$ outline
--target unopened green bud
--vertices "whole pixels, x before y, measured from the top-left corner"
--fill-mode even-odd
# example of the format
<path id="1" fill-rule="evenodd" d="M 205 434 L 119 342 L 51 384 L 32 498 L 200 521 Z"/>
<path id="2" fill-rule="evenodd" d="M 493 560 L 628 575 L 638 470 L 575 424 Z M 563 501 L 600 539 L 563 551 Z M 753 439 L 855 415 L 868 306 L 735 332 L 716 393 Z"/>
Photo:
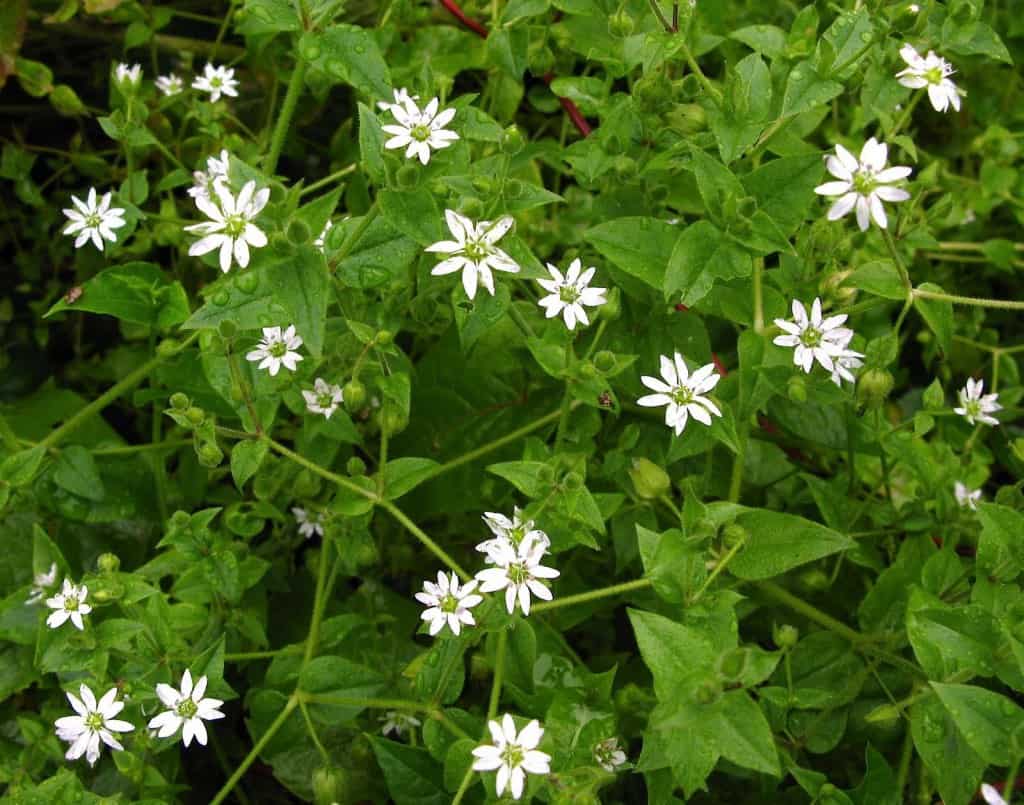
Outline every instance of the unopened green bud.
<path id="1" fill-rule="evenodd" d="M 389 330 L 382 330 L 376 333 L 374 341 L 377 346 L 386 346 L 392 344 L 394 337 L 394 333 Z"/>
<path id="2" fill-rule="evenodd" d="M 415 188 L 419 182 L 419 169 L 411 163 L 407 162 L 400 167 L 396 173 L 396 181 L 399 187 L 404 188 Z"/>
<path id="3" fill-rule="evenodd" d="M 408 424 L 408 417 L 406 416 L 393 405 L 386 404 L 378 414 L 378 422 L 382 432 L 389 436 L 393 436 L 404 430 Z"/>
<path id="4" fill-rule="evenodd" d="M 189 407 L 190 403 L 188 396 L 180 392 L 176 392 L 170 396 L 170 404 L 172 408 L 179 411 L 187 409 Z"/>
<path id="5" fill-rule="evenodd" d="M 171 338 L 167 338 L 160 341 L 156 349 L 157 356 L 168 357 L 174 354 L 179 349 L 180 345 L 177 340 Z"/>
<path id="6" fill-rule="evenodd" d="M 543 76 L 554 69 L 555 61 L 555 56 L 551 48 L 545 44 L 540 46 L 530 48 L 528 52 L 528 66 L 531 74 L 538 77 Z"/>
<path id="7" fill-rule="evenodd" d="M 858 379 L 857 388 L 858 401 L 867 408 L 877 408 L 881 406 L 889 395 L 894 385 L 893 375 L 889 371 L 879 368 L 872 368 L 862 373 Z"/>
<path id="8" fill-rule="evenodd" d="M 218 332 L 221 337 L 226 340 L 233 339 L 237 333 L 238 329 L 237 324 L 231 320 L 222 320 L 218 325 Z"/>
<path id="9" fill-rule="evenodd" d="M 624 38 L 630 36 L 633 32 L 635 28 L 635 22 L 623 6 L 619 10 L 611 15 L 608 20 L 608 31 L 613 37 Z"/>
<path id="10" fill-rule="evenodd" d="M 750 538 L 750 532 L 742 526 L 736 523 L 730 523 L 723 528 L 722 533 L 722 543 L 728 550 L 738 545 L 746 544 Z"/>
<path id="11" fill-rule="evenodd" d="M 186 418 L 195 426 L 201 425 L 205 419 L 205 411 L 199 407 L 193 406 L 184 411 Z"/>
<path id="12" fill-rule="evenodd" d="M 485 195 L 490 194 L 494 189 L 494 180 L 486 176 L 478 176 L 473 178 L 471 184 L 474 190 Z"/>
<path id="13" fill-rule="evenodd" d="M 178 529 L 183 529 L 189 526 L 190 522 L 190 517 L 188 513 L 182 510 L 179 510 L 174 512 L 170 520 L 172 526 Z"/>
<path id="14" fill-rule="evenodd" d="M 522 134 L 517 126 L 511 125 L 504 129 L 501 136 L 500 145 L 502 152 L 509 155 L 513 155 L 519 152 L 524 146 L 524 140 Z"/>
<path id="15" fill-rule="evenodd" d="M 621 140 L 618 135 L 612 134 L 604 140 L 603 146 L 606 154 L 613 156 L 617 156 L 623 152 L 623 148 Z"/>
<path id="16" fill-rule="evenodd" d="M 569 472 L 564 476 L 563 481 L 564 488 L 568 491 L 575 491 L 583 488 L 584 484 L 583 478 L 579 473 L 573 472 Z"/>
<path id="17" fill-rule="evenodd" d="M 297 218 L 290 221 L 287 227 L 286 232 L 287 237 L 291 244 L 298 246 L 308 243 L 312 240 L 312 235 L 309 226 L 303 221 Z"/>
<path id="18" fill-rule="evenodd" d="M 351 456 L 346 463 L 346 469 L 349 475 L 353 477 L 357 477 L 365 475 L 367 470 L 367 466 L 364 460 L 358 456 Z"/>
<path id="19" fill-rule="evenodd" d="M 780 648 L 786 649 L 794 647 L 797 643 L 799 639 L 799 630 L 794 626 L 787 624 L 773 625 L 773 639 L 776 645 Z"/>
<path id="20" fill-rule="evenodd" d="M 555 478 L 553 469 L 549 466 L 543 465 L 536 471 L 536 478 L 539 484 L 544 485 L 549 485 L 554 483 Z"/>
<path id="21" fill-rule="evenodd" d="M 312 777 L 312 788 L 314 805 L 335 805 L 349 800 L 347 789 L 347 775 L 344 769 L 336 767 L 321 767 L 314 771 Z"/>
<path id="22" fill-rule="evenodd" d="M 577 370 L 580 376 L 586 379 L 592 379 L 596 377 L 598 373 L 596 367 L 589 361 L 581 364 Z"/>
<path id="23" fill-rule="evenodd" d="M 807 399 L 807 392 L 806 381 L 803 375 L 799 374 L 794 374 L 789 379 L 787 383 L 787 395 L 792 402 L 799 403 L 804 403 Z"/>
<path id="24" fill-rule="evenodd" d="M 614 165 L 614 169 L 618 177 L 624 179 L 628 179 L 634 177 L 637 172 L 637 164 L 635 160 L 625 155 L 621 155 L 615 158 Z"/>
<path id="25" fill-rule="evenodd" d="M 613 321 L 619 318 L 621 314 L 621 295 L 619 290 L 616 286 L 615 288 L 610 288 L 606 296 L 606 302 L 598 310 L 600 316 L 609 321 Z"/>
<path id="26" fill-rule="evenodd" d="M 813 592 L 820 592 L 829 588 L 831 583 L 828 575 L 823 570 L 816 568 L 804 571 L 799 577 L 800 584 L 807 590 Z"/>
<path id="27" fill-rule="evenodd" d="M 214 442 L 207 442 L 200 447 L 198 451 L 198 458 L 200 462 L 204 467 L 211 468 L 217 467 L 223 459 L 223 452 Z"/>
<path id="28" fill-rule="evenodd" d="M 470 196 L 464 198 L 459 205 L 459 211 L 468 218 L 475 219 L 481 217 L 484 211 L 484 206 L 482 201 L 476 197 Z"/>
<path id="29" fill-rule="evenodd" d="M 633 460 L 632 465 L 628 471 L 636 493 L 641 499 L 650 500 L 658 499 L 667 493 L 671 485 L 671 481 L 665 470 L 648 459 L 641 457 Z"/>
<path id="30" fill-rule="evenodd" d="M 97 567 L 101 573 L 114 573 L 118 571 L 120 567 L 120 561 L 119 557 L 112 553 L 107 552 L 100 555 L 97 561 Z"/>
<path id="31" fill-rule="evenodd" d="M 64 116 L 73 116 L 82 115 L 87 113 L 87 108 L 72 88 L 65 84 L 57 84 L 49 94 L 49 98 L 51 103 L 58 113 Z"/>
<path id="32" fill-rule="evenodd" d="M 608 350 L 601 350 L 594 356 L 594 366 L 600 373 L 604 374 L 613 371 L 616 365 L 616 358 L 614 353 Z"/>
<path id="33" fill-rule="evenodd" d="M 897 720 L 902 716 L 899 708 L 890 703 L 886 703 L 870 711 L 865 717 L 865 721 L 869 723 L 885 723 Z"/>
<path id="34" fill-rule="evenodd" d="M 361 410 L 366 401 L 367 393 L 365 385 L 357 379 L 351 379 L 342 389 L 343 399 L 346 409 L 351 412 L 355 412 Z"/>

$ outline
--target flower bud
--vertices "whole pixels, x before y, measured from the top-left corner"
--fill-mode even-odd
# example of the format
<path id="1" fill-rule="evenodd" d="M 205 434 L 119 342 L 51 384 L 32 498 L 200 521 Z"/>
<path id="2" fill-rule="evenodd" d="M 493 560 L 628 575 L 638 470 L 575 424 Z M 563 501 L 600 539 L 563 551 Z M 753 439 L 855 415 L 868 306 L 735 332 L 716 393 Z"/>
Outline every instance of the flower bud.
<path id="1" fill-rule="evenodd" d="M 736 523 L 730 523 L 723 528 L 722 533 L 722 543 L 725 548 L 730 549 L 738 545 L 742 545 L 748 542 L 750 538 L 750 532 L 742 526 Z"/>
<path id="2" fill-rule="evenodd" d="M 601 350 L 594 356 L 594 365 L 598 372 L 605 374 L 614 370 L 616 363 L 616 358 L 614 353 L 608 350 Z"/>
<path id="3" fill-rule="evenodd" d="M 222 451 L 214 442 L 207 442 L 200 447 L 198 451 L 198 458 L 201 465 L 208 468 L 215 468 L 220 464 L 224 456 Z"/>
<path id="4" fill-rule="evenodd" d="M 483 203 L 479 198 L 471 196 L 467 196 L 459 203 L 459 212 L 467 217 L 474 219 L 481 217 L 484 211 L 484 207 Z"/>
<path id="5" fill-rule="evenodd" d="M 877 723 L 886 723 L 900 719 L 901 715 L 899 708 L 890 703 L 886 703 L 870 711 L 865 717 L 865 721 L 872 724 Z"/>
<path id="6" fill-rule="evenodd" d="M 494 189 L 494 181 L 492 178 L 485 176 L 475 176 L 472 181 L 471 184 L 474 190 L 485 195 L 490 194 Z"/>
<path id="7" fill-rule="evenodd" d="M 416 187 L 419 182 L 419 171 L 416 166 L 407 162 L 400 167 L 396 173 L 396 181 L 399 187 L 409 189 Z"/>
<path id="8" fill-rule="evenodd" d="M 320 767 L 313 772 L 312 781 L 313 800 L 315 805 L 333 805 L 340 802 L 348 801 L 347 782 L 347 776 L 344 769 L 337 767 Z"/>
<path id="9" fill-rule="evenodd" d="M 629 179 L 634 177 L 637 172 L 637 164 L 635 160 L 625 155 L 620 155 L 615 158 L 613 167 L 617 175 L 621 179 Z"/>
<path id="10" fill-rule="evenodd" d="M 97 567 L 101 573 L 114 573 L 118 571 L 120 567 L 120 560 L 118 556 L 112 553 L 107 552 L 99 555 L 97 562 Z"/>
<path id="11" fill-rule="evenodd" d="M 804 571 L 799 577 L 799 582 L 804 589 L 810 592 L 821 592 L 828 589 L 831 583 L 828 575 L 823 570 L 816 568 Z"/>
<path id="12" fill-rule="evenodd" d="M 177 340 L 171 338 L 167 338 L 160 341 L 156 349 L 157 355 L 164 357 L 168 357 L 174 354 L 179 349 L 180 345 Z"/>
<path id="13" fill-rule="evenodd" d="M 187 409 L 189 407 L 190 403 L 188 396 L 180 392 L 176 392 L 170 396 L 170 404 L 172 408 L 179 411 Z"/>
<path id="14" fill-rule="evenodd" d="M 880 407 L 889 395 L 894 385 L 893 375 L 885 369 L 877 368 L 871 368 L 861 374 L 857 384 L 857 397 L 859 402 L 866 407 L 873 409 Z"/>
<path id="15" fill-rule="evenodd" d="M 394 337 L 394 333 L 389 330 L 381 330 L 375 335 L 374 342 L 377 346 L 386 346 L 392 344 Z"/>
<path id="16" fill-rule="evenodd" d="M 598 373 L 596 368 L 591 362 L 587 361 L 580 364 L 578 369 L 579 375 L 585 379 L 592 379 L 596 377 Z"/>
<path id="17" fill-rule="evenodd" d="M 188 527 L 191 521 L 189 514 L 182 510 L 176 510 L 170 519 L 170 523 L 174 528 L 181 529 Z"/>
<path id="18" fill-rule="evenodd" d="M 86 114 L 88 110 L 79 97 L 71 87 L 65 84 L 57 84 L 49 94 L 49 98 L 52 105 L 58 113 L 64 116 L 74 116 Z"/>
<path id="19" fill-rule="evenodd" d="M 819 292 L 820 296 L 832 301 L 839 306 L 849 305 L 854 301 L 858 292 L 856 288 L 843 285 L 844 281 L 853 273 L 851 269 L 839 271 L 834 271 L 825 276 L 819 283 Z"/>
<path id="20" fill-rule="evenodd" d="M 222 320 L 218 325 L 218 333 L 224 340 L 230 340 L 234 338 L 238 330 L 237 324 L 231 320 Z"/>
<path id="21" fill-rule="evenodd" d="M 628 471 L 636 493 L 641 499 L 652 500 L 659 498 L 666 494 L 670 488 L 671 482 L 669 477 L 665 470 L 646 458 L 641 457 L 633 460 L 631 467 Z"/>
<path id="22" fill-rule="evenodd" d="M 553 70 L 555 63 L 555 56 L 551 48 L 545 44 L 540 46 L 530 48 L 528 52 L 528 66 L 531 73 L 535 76 L 542 76 Z"/>
<path id="23" fill-rule="evenodd" d="M 787 383 L 787 395 L 790 400 L 795 403 L 802 403 L 807 401 L 807 394 L 806 381 L 803 375 L 797 374 L 793 374 L 789 379 Z"/>
<path id="24" fill-rule="evenodd" d="M 408 425 L 408 418 L 392 404 L 385 404 L 378 414 L 378 422 L 382 432 L 388 436 L 393 436 L 403 431 Z"/>
<path id="25" fill-rule="evenodd" d="M 342 392 L 343 396 L 343 401 L 347 410 L 351 412 L 355 412 L 361 409 L 366 401 L 367 394 L 365 385 L 357 379 L 353 379 L 344 385 Z"/>
<path id="26" fill-rule="evenodd" d="M 518 127 L 514 125 L 509 125 L 502 133 L 500 140 L 500 145 L 502 152 L 509 155 L 513 155 L 519 152 L 524 146 L 524 139 Z"/>
<path id="27" fill-rule="evenodd" d="M 553 483 L 555 479 L 554 472 L 551 467 L 544 465 L 537 469 L 536 478 L 539 484 L 544 485 L 549 485 Z"/>
<path id="28" fill-rule="evenodd" d="M 309 226 L 302 220 L 295 218 L 290 221 L 286 230 L 286 236 L 292 245 L 299 246 L 309 243 L 313 239 Z"/>
<path id="29" fill-rule="evenodd" d="M 579 473 L 573 472 L 569 472 L 564 476 L 563 481 L 564 488 L 568 491 L 575 491 L 583 488 L 584 484 L 583 478 Z"/>
<path id="30" fill-rule="evenodd" d="M 623 146 L 620 138 L 615 134 L 613 134 L 604 139 L 603 146 L 605 153 L 611 156 L 617 156 L 623 152 Z"/>
<path id="31" fill-rule="evenodd" d="M 611 15 L 608 20 L 608 31 L 611 36 L 619 38 L 624 38 L 630 36 L 633 32 L 635 28 L 635 23 L 624 7 L 620 7 L 619 10 Z"/>
<path id="32" fill-rule="evenodd" d="M 609 289 L 606 295 L 606 302 L 598 310 L 598 315 L 609 321 L 617 320 L 621 314 L 621 295 L 618 287 Z"/>
<path id="33" fill-rule="evenodd" d="M 193 406 L 184 411 L 186 418 L 195 426 L 201 425 L 205 419 L 205 411 L 199 407 Z"/>
<path id="34" fill-rule="evenodd" d="M 789 624 L 783 624 L 779 625 L 773 625 L 773 640 L 778 647 L 784 649 L 788 649 L 794 647 L 797 643 L 799 639 L 799 630 L 795 627 Z"/>
<path id="35" fill-rule="evenodd" d="M 346 463 L 346 470 L 349 475 L 353 477 L 357 477 L 365 475 L 367 470 L 367 467 L 364 460 L 358 456 L 351 456 Z"/>

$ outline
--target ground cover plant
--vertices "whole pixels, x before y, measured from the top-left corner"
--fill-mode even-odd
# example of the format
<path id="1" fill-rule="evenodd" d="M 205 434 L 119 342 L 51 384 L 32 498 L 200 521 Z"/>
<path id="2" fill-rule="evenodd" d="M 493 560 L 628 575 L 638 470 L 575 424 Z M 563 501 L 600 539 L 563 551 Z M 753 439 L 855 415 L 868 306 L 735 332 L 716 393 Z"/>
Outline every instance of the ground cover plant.
<path id="1" fill-rule="evenodd" d="M 173 0 L 8 0 L 0 6 L 0 234 L 5 260 L 0 300 L 0 779 L 8 802 L 621 803 L 816 803 L 838 805 L 1013 803 L 1024 756 L 1024 441 L 1019 423 L 1024 202 L 1020 6 L 999 0 L 786 2 L 633 0 Z"/>

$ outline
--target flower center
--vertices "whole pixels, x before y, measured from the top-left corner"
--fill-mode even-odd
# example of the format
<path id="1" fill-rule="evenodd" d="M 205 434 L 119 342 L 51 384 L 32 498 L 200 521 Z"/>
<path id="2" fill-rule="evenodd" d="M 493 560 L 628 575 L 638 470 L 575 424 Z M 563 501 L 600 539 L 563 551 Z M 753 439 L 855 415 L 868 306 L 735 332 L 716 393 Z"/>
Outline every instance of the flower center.
<path id="1" fill-rule="evenodd" d="M 288 350 L 287 345 L 281 341 L 277 341 L 267 346 L 267 350 L 272 357 L 280 359 L 286 355 Z"/>
<path id="2" fill-rule="evenodd" d="M 246 225 L 246 221 L 244 217 L 236 214 L 227 217 L 224 226 L 224 230 L 227 235 L 233 238 L 239 238 L 244 232 Z"/>
<path id="3" fill-rule="evenodd" d="M 923 76 L 930 84 L 941 84 L 943 77 L 943 72 L 941 66 L 937 66 L 926 70 Z"/>
<path id="4" fill-rule="evenodd" d="M 673 390 L 670 395 L 672 399 L 677 405 L 682 406 L 688 405 L 693 402 L 694 398 L 693 391 L 688 387 L 682 386 Z"/>
<path id="5" fill-rule="evenodd" d="M 180 702 L 177 706 L 177 714 L 184 718 L 193 718 L 199 710 L 196 704 L 190 697 Z"/>
<path id="6" fill-rule="evenodd" d="M 816 328 L 808 326 L 800 336 L 802 344 L 806 347 L 813 348 L 818 346 L 821 344 L 823 337 L 822 332 Z"/>
<path id="7" fill-rule="evenodd" d="M 854 189 L 859 195 L 866 196 L 874 191 L 878 184 L 876 180 L 874 171 L 862 167 L 853 177 L 853 183 Z"/>
<path id="8" fill-rule="evenodd" d="M 79 600 L 75 597 L 67 597 L 64 601 L 64 609 L 70 612 L 77 611 L 79 607 Z"/>
<path id="9" fill-rule="evenodd" d="M 474 240 L 467 240 L 464 247 L 464 253 L 472 261 L 477 262 L 488 256 L 489 250 L 485 242 Z"/>
<path id="10" fill-rule="evenodd" d="M 453 613 L 457 611 L 459 607 L 459 602 L 457 598 L 449 592 L 441 601 L 439 607 L 444 613 Z"/>
<path id="11" fill-rule="evenodd" d="M 94 212 L 85 217 L 86 228 L 98 228 L 102 221 L 101 216 L 96 212 Z"/>
<path id="12" fill-rule="evenodd" d="M 99 712 L 91 712 L 85 716 L 84 721 L 85 726 L 91 731 L 96 732 L 104 727 L 104 718 Z"/>
<path id="13" fill-rule="evenodd" d="M 964 408 L 967 412 L 969 416 L 976 418 L 982 414 L 981 405 L 979 401 L 975 400 L 969 400 L 964 403 Z"/>
<path id="14" fill-rule="evenodd" d="M 520 585 L 525 583 L 531 576 L 524 563 L 513 563 L 508 567 L 507 574 L 510 581 L 514 584 Z"/>
<path id="15" fill-rule="evenodd" d="M 409 133 L 412 138 L 420 142 L 424 142 L 428 140 L 431 134 L 429 126 L 422 124 L 418 124 L 411 128 Z"/>
<path id="16" fill-rule="evenodd" d="M 221 88 L 222 84 L 222 80 L 218 76 L 210 79 L 210 86 L 215 89 Z"/>
<path id="17" fill-rule="evenodd" d="M 510 768 L 516 768 L 520 766 L 524 759 L 524 752 L 518 745 L 512 744 L 508 744 L 501 753 L 501 758 L 503 763 Z"/>
<path id="18" fill-rule="evenodd" d="M 569 285 L 564 285 L 559 288 L 559 297 L 560 301 L 570 304 L 576 302 L 580 295 L 580 293 L 575 286 Z"/>
<path id="19" fill-rule="evenodd" d="M 333 403 L 332 395 L 328 393 L 323 393 L 325 394 L 320 394 L 317 398 L 317 406 L 324 409 L 332 407 Z"/>

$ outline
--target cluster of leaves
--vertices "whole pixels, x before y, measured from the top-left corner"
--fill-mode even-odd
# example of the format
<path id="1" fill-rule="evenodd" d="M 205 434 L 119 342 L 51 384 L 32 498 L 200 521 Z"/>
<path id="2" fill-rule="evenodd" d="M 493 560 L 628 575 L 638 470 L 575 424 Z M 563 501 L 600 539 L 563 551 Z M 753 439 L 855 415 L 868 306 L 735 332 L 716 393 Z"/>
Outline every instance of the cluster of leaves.
<path id="1" fill-rule="evenodd" d="M 0 292 L 0 534 L 0 781 L 18 802 L 314 801 L 425 804 L 495 801 L 495 776 L 470 769 L 488 719 L 505 712 L 541 722 L 552 773 L 531 778 L 526 796 L 550 803 L 725 802 L 967 805 L 984 782 L 1014 781 L 1024 755 L 1024 443 L 1020 429 L 1019 269 L 1024 265 L 1020 63 L 1024 19 L 998 0 L 808 2 L 583 0 L 144 2 L 140 0 L 8 0 L 0 7 L 4 284 Z M 478 607 L 476 627 L 428 638 L 413 594 L 440 569 L 480 568 L 481 515 L 519 507 L 550 537 L 554 600 L 527 616 L 506 614 L 499 596 Z M 225 149 L 230 153 L 229 183 L 271 189 L 258 223 L 270 242 L 222 275 L 216 253 L 191 258 L 192 172 Z M 855 152 L 874 135 L 914 173 L 885 233 L 829 220 L 813 189 L 827 179 L 822 157 L 840 142 Z M 856 387 L 798 369 L 771 322 L 818 296 L 832 313 L 847 313 L 865 362 Z M 516 219 L 500 245 L 521 268 L 470 300 L 423 248 L 445 238 L 445 209 L 476 219 Z M 52 725 L 81 681 L 119 689 L 137 732 L 93 767 L 68 763 Z M 714 398 L 723 415 L 675 435 L 658 412 L 635 405 L 663 354 L 720 372 Z M 452 107 L 458 139 L 422 165 L 387 147 L 379 103 L 401 88 Z M 145 733 L 159 683 L 177 684 L 186 667 L 226 704 L 205 751 Z M 544 318 L 535 280 L 579 257 L 611 291 L 589 328 Z M 953 60 L 964 110 L 940 115 L 895 79 L 905 42 Z M 112 192 L 126 222 L 103 250 L 74 248 L 61 210 L 92 187 Z M 47 628 L 45 604 L 26 604 L 32 584 L 50 571 L 89 587 L 87 627 Z M 197 74 L 207 61 L 235 67 L 239 96 L 214 102 L 190 90 L 164 97 L 151 84 L 158 73 Z M 303 337 L 302 363 L 272 376 L 245 359 L 265 328 L 290 325 Z M 953 399 L 967 377 L 983 378 L 1003 406 L 992 429 L 953 414 Z M 302 393 L 321 377 L 344 387 L 344 404 L 328 417 L 311 414 Z M 129 93 L 111 77 L 115 61 L 144 64 L 142 85 Z M 610 772 L 595 761 L 595 747 L 616 737 L 629 762 Z M 415 716 L 400 736 L 379 734 L 388 711 Z M 976 509 L 954 495 L 955 482 L 984 491 Z"/>

